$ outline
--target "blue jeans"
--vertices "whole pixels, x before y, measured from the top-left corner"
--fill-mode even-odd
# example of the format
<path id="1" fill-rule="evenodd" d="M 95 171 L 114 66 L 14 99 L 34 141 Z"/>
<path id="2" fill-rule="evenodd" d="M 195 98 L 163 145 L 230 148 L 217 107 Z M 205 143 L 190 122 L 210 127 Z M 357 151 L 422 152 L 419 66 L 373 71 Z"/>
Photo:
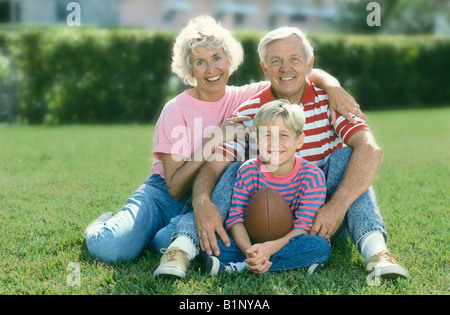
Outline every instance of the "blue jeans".
<path id="1" fill-rule="evenodd" d="M 378 231 L 382 233 L 386 241 L 388 237 L 384 223 L 381 216 L 374 191 L 371 185 L 359 198 L 355 200 L 349 208 L 342 223 L 336 232 L 331 238 L 332 244 L 345 239 L 349 236 L 359 252 L 359 243 L 364 236 L 373 231 Z M 351 147 L 344 147 L 332 153 L 329 157 L 323 169 L 325 175 L 327 188 L 327 199 L 334 194 L 343 177 L 349 160 L 353 151 Z"/>
<path id="2" fill-rule="evenodd" d="M 272 265 L 268 271 L 270 273 L 290 270 L 308 267 L 315 263 L 323 263 L 329 258 L 331 251 L 329 244 L 325 239 L 319 236 L 311 236 L 307 234 L 300 234 L 290 239 L 289 243 L 282 248 L 270 258 Z M 233 262 L 243 262 L 246 258 L 230 236 L 231 247 L 225 247 L 219 237 L 218 239 L 218 243 L 220 251 L 219 260 L 226 263 Z"/>
<path id="3" fill-rule="evenodd" d="M 185 236 L 192 240 L 193 243 L 196 247 L 198 252 L 200 252 L 200 246 L 194 219 L 194 212 L 188 212 L 190 213 L 182 214 L 173 218 L 168 225 L 159 231 L 152 242 L 152 248 L 159 253 L 161 248 L 167 248 L 173 240 L 179 236 Z M 231 205 L 231 201 L 234 185 L 239 167 L 242 165 L 242 162 L 235 162 L 229 165 L 214 188 L 212 196 L 212 201 L 218 208 L 222 216 L 224 222 L 227 217 L 229 209 Z"/>
<path id="4" fill-rule="evenodd" d="M 155 235 L 158 231 L 169 223 L 170 219 L 184 213 L 192 212 L 191 197 L 187 196 L 180 202 L 173 199 L 168 192 L 165 180 L 158 175 L 152 175 L 130 196 L 125 205 L 116 215 L 104 215 L 89 225 L 85 231 L 85 235 L 87 247 L 91 256 L 103 262 L 110 262 L 117 263 L 134 260 L 143 250 L 149 246 Z"/>
<path id="5" fill-rule="evenodd" d="M 349 207 L 343 222 L 331 239 L 332 244 L 337 241 L 343 240 L 350 236 L 357 249 L 360 250 L 359 243 L 364 236 L 373 231 L 380 231 L 387 241 L 387 235 L 384 223 L 381 217 L 376 198 L 372 186 L 366 191 Z M 168 226 L 157 233 L 154 242 L 156 249 L 163 248 L 167 248 L 171 241 L 178 236 L 183 235 L 188 236 L 199 249 L 199 242 L 192 212 L 185 215 L 181 215 L 173 219 Z M 336 190 L 342 179 L 352 152 L 352 148 L 348 147 L 344 147 L 332 153 L 327 160 L 324 169 L 327 185 L 327 197 L 333 194 Z M 220 210 L 224 219 L 227 217 L 237 171 L 242 162 L 235 162 L 227 168 L 213 191 L 212 200 Z"/>

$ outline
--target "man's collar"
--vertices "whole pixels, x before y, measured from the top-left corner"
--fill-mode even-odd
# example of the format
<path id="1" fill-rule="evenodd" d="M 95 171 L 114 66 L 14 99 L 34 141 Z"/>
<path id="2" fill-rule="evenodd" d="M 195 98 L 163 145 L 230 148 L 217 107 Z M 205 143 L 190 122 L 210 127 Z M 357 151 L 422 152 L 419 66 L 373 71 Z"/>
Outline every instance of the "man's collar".
<path id="1" fill-rule="evenodd" d="M 307 80 L 306 82 L 306 86 L 302 97 L 300 103 L 304 104 L 307 103 L 314 102 L 315 98 L 314 83 Z M 261 104 L 264 104 L 271 101 L 275 100 L 275 98 L 271 88 L 272 85 L 270 85 L 264 89 L 261 94 Z"/>

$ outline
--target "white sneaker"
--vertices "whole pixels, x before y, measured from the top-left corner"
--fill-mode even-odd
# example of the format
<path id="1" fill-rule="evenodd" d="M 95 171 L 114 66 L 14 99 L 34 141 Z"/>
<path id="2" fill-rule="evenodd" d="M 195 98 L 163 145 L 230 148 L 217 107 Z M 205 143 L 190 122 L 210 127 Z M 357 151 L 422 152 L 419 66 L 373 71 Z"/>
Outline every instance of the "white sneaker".
<path id="1" fill-rule="evenodd" d="M 189 267 L 189 263 L 188 254 L 184 251 L 176 247 L 168 249 L 160 249 L 163 254 L 160 260 L 160 264 L 158 268 L 154 271 L 153 276 L 174 276 L 184 278 L 186 275 L 187 268 Z"/>
<path id="2" fill-rule="evenodd" d="M 230 273 L 234 272 L 238 272 L 238 273 L 245 269 L 246 269 L 247 264 L 243 262 L 239 263 L 226 263 L 220 262 L 218 258 L 214 256 L 209 256 L 207 257 L 206 266 L 206 272 L 214 276 L 214 275 L 218 275 L 219 273 L 226 272 Z"/>
<path id="3" fill-rule="evenodd" d="M 308 267 L 307 272 L 308 275 L 317 274 L 315 273 L 320 273 L 323 268 L 323 264 L 321 263 L 315 263 Z"/>
<path id="4" fill-rule="evenodd" d="M 376 271 L 377 275 L 384 279 L 388 279 L 409 278 L 409 274 L 407 270 L 399 264 L 397 258 L 387 251 L 382 251 L 372 256 L 364 265 L 366 271 L 371 273 Z"/>

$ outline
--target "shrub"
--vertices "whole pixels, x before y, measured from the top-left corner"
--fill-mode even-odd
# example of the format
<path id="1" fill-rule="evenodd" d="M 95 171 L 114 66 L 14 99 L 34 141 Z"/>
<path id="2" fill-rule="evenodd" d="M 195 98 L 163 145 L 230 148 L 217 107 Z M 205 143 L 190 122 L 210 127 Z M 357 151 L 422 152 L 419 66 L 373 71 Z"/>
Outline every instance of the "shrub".
<path id="1" fill-rule="evenodd" d="M 242 85 L 263 80 L 266 80 L 260 66 L 260 62 L 257 50 L 259 41 L 264 35 L 264 33 L 256 32 L 245 31 L 241 31 L 233 34 L 236 38 L 242 45 L 244 50 L 244 62 L 230 78 L 229 83 L 231 85 Z"/>
<path id="2" fill-rule="evenodd" d="M 172 47 L 176 34 L 128 29 L 64 28 L 22 29 L 14 40 L 5 32 L 0 33 L 0 71 L 1 95 L 5 95 L 8 75 L 9 55 L 14 54 L 19 74 L 18 95 L 20 120 L 32 123 L 62 124 L 69 123 L 155 122 L 165 102 L 185 88 L 171 73 L 170 67 Z M 314 34 L 309 37 L 315 49 L 315 67 L 321 68 L 336 76 L 361 105 L 364 110 L 421 107 L 438 104 L 447 104 L 450 97 L 447 72 L 450 67 L 450 38 L 429 36 L 414 37 L 398 36 L 352 36 L 321 34 Z M 238 31 L 234 33 L 244 47 L 245 61 L 230 78 L 230 85 L 240 85 L 265 79 L 259 64 L 257 48 L 262 32 Z"/>
<path id="3" fill-rule="evenodd" d="M 370 110 L 383 109 L 421 107 L 433 104 L 447 103 L 450 96 L 450 91 L 446 86 L 448 82 L 447 70 L 450 66 L 449 54 L 450 50 L 450 38 L 427 36 L 417 37 L 395 36 L 346 36 L 312 36 L 312 42 L 315 49 L 315 66 L 328 71 L 341 80 L 343 86 L 349 90 L 363 107 Z"/>
<path id="4" fill-rule="evenodd" d="M 28 30 L 21 33 L 18 45 L 23 47 L 18 57 L 23 77 L 21 92 L 20 114 L 31 123 L 101 123 L 124 122 L 146 122 L 154 120 L 166 96 L 164 92 L 170 75 L 170 51 L 173 39 L 171 35 L 160 33 L 150 33 L 146 31 L 126 30 L 113 30 L 73 29 L 66 28 L 48 30 L 44 32 L 37 30 Z"/>
<path id="5" fill-rule="evenodd" d="M 12 82 L 11 78 L 12 76 L 10 55 L 8 47 L 10 47 L 11 37 L 8 33 L 4 32 L 0 32 L 0 122 L 7 121 L 9 117 L 11 100 L 11 96 Z"/>

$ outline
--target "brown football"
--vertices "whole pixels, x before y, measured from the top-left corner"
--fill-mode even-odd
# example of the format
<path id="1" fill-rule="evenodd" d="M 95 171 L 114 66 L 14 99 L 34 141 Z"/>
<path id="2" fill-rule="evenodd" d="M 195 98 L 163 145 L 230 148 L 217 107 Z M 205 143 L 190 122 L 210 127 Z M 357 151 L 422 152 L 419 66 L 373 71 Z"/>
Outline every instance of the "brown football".
<path id="1" fill-rule="evenodd" d="M 293 216 L 288 204 L 280 194 L 275 190 L 268 187 L 264 187 L 253 195 L 247 207 L 244 219 L 244 224 L 252 243 L 261 243 L 270 240 L 278 239 L 285 235 L 293 229 Z"/>

